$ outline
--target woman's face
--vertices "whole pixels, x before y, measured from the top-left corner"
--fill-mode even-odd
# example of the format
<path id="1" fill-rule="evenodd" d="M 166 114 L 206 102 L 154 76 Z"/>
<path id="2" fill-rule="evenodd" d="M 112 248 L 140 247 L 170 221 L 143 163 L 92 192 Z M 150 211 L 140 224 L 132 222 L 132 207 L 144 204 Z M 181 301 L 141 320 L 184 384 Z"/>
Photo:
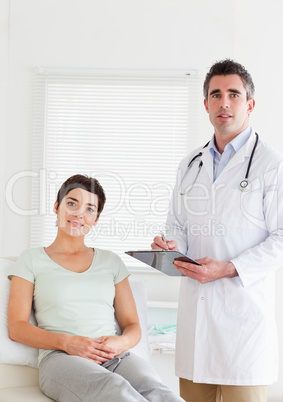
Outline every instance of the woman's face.
<path id="1" fill-rule="evenodd" d="M 97 212 L 98 210 L 98 204 L 99 200 L 97 195 L 80 188 L 75 188 L 68 193 L 62 200 L 59 206 L 57 200 L 54 206 L 54 211 L 58 216 L 58 229 L 73 237 L 85 236 L 91 229 L 91 228 L 97 224 L 98 218 Z"/>

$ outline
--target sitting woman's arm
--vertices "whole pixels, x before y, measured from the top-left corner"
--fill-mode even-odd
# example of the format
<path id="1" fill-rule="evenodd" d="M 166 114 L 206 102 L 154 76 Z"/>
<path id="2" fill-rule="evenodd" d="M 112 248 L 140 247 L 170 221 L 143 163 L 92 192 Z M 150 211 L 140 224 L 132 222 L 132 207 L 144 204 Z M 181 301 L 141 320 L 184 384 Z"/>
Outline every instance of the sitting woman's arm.
<path id="1" fill-rule="evenodd" d="M 53 333 L 39 328 L 29 323 L 30 316 L 33 297 L 33 291 L 34 285 L 30 282 L 17 276 L 13 276 L 11 283 L 9 304 L 8 309 L 8 315 L 9 337 L 13 340 L 38 349 L 61 350 L 71 355 L 75 355 L 94 360 L 96 363 L 101 364 L 113 358 L 115 354 L 115 348 L 111 348 L 111 345 L 103 344 L 103 341 L 81 336 L 74 336 L 58 333 Z"/>
<path id="2" fill-rule="evenodd" d="M 134 299 L 128 279 L 127 277 L 123 280 L 115 285 L 115 296 L 114 303 L 115 315 L 122 332 L 122 335 L 118 336 L 101 336 L 98 340 L 109 346 L 115 350 L 115 356 L 116 356 L 134 346 L 138 343 L 141 337 L 141 330 L 138 316 Z"/>

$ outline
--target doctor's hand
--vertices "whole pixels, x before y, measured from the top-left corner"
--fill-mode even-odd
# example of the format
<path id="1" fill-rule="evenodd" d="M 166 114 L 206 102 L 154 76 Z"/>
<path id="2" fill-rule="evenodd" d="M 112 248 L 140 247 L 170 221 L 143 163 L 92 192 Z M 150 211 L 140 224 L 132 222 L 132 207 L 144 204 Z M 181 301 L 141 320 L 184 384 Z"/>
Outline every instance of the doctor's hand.
<path id="1" fill-rule="evenodd" d="M 173 265 L 182 273 L 187 276 L 198 281 L 203 284 L 219 279 L 224 278 L 231 278 L 239 275 L 238 274 L 232 262 L 228 261 L 224 262 L 210 257 L 207 257 L 200 259 L 195 260 L 202 265 L 200 266 L 185 262 L 179 261 L 175 261 Z"/>
<path id="2" fill-rule="evenodd" d="M 154 250 L 162 249 L 167 250 L 178 250 L 178 245 L 176 241 L 172 240 L 166 240 L 166 243 L 163 241 L 161 236 L 157 236 L 153 239 L 153 243 L 151 244 L 151 248 Z"/>

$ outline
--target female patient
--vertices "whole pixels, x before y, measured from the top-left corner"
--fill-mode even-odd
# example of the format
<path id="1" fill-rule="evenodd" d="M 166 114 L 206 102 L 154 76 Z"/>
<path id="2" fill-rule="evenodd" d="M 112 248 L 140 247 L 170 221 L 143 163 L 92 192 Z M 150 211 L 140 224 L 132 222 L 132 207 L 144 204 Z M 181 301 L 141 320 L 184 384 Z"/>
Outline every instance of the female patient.
<path id="1" fill-rule="evenodd" d="M 50 246 L 27 250 L 20 257 L 11 275 L 12 279 L 8 315 L 10 339 L 39 349 L 39 373 L 41 390 L 55 401 L 77 402 L 100 401 L 183 401 L 160 382 L 154 371 L 148 363 L 127 350 L 139 342 L 141 333 L 135 304 L 127 278 L 129 274 L 121 259 L 111 251 L 89 248 L 84 244 L 84 237 L 97 222 L 105 202 L 105 195 L 103 189 L 97 180 L 80 175 L 76 175 L 71 177 L 63 184 L 58 193 L 54 208 L 58 221 L 57 237 Z M 33 303 L 38 327 L 28 323 Z M 114 313 L 123 333 L 119 336 L 116 335 Z"/>

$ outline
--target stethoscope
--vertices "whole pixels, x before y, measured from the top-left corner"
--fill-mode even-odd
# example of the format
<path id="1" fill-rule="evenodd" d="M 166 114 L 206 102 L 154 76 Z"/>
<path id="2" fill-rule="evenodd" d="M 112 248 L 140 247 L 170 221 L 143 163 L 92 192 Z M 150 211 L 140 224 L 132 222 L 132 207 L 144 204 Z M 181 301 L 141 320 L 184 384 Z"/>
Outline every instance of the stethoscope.
<path id="1" fill-rule="evenodd" d="M 255 133 L 256 137 L 256 139 L 250 156 L 248 166 L 246 171 L 245 178 L 241 181 L 239 185 L 239 189 L 243 192 L 249 191 L 251 187 L 251 183 L 248 179 L 249 173 L 254 155 L 258 142 L 259 137 L 257 133 Z M 196 159 L 201 157 L 203 154 L 203 152 L 200 152 L 192 158 L 188 164 L 186 171 L 183 176 L 183 177 L 179 186 L 179 193 L 180 195 L 184 195 L 188 193 L 192 188 L 196 182 L 200 172 L 203 165 L 202 159 L 199 163 L 197 173 L 195 177 L 195 178 L 188 191 L 184 192 L 181 192 L 180 189 L 182 185 L 184 178 L 186 175 L 191 166 Z M 207 147 L 210 142 L 210 140 L 208 143 L 203 146 L 203 149 Z"/>

